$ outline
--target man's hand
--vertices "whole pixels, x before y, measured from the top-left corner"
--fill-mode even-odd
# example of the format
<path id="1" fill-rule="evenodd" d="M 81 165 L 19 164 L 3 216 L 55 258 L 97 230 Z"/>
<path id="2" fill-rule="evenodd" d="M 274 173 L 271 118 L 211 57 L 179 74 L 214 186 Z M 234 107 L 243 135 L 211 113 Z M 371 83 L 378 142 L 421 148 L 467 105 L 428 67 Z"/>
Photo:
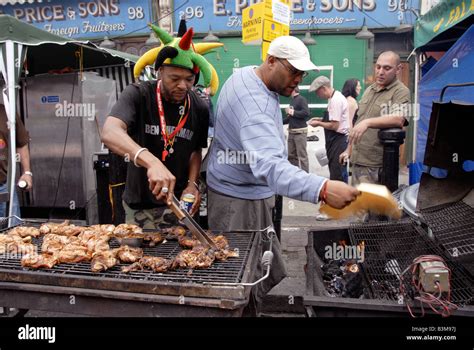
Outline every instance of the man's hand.
<path id="1" fill-rule="evenodd" d="M 309 125 L 313 127 L 317 127 L 321 125 L 319 120 L 315 118 L 310 119 L 307 123 Z"/>
<path id="2" fill-rule="evenodd" d="M 293 106 L 292 108 L 291 106 L 286 108 L 285 107 L 285 111 L 288 116 L 293 116 L 294 112 Z"/>
<path id="3" fill-rule="evenodd" d="M 194 195 L 195 199 L 195 200 L 192 206 L 190 213 L 191 216 L 194 216 L 200 207 L 201 197 L 201 195 L 197 187 L 191 182 L 189 182 L 187 187 L 184 190 L 182 194 L 181 201 L 185 194 L 190 194 Z"/>
<path id="4" fill-rule="evenodd" d="M 362 121 L 352 128 L 352 129 L 349 136 L 349 144 L 357 144 L 360 140 L 361 138 L 368 128 L 368 124 L 367 120 L 363 120 L 365 121 Z"/>
<path id="5" fill-rule="evenodd" d="M 332 207 L 337 209 L 341 209 L 348 205 L 355 200 L 360 193 L 355 187 L 350 186 L 343 182 L 339 181 L 330 180 L 327 182 L 326 193 L 326 203 Z"/>
<path id="6" fill-rule="evenodd" d="M 19 179 L 19 181 L 24 181 L 28 184 L 27 185 L 26 189 L 23 190 L 27 191 L 30 191 L 32 189 L 33 185 L 33 181 L 32 176 L 27 174 L 23 174 Z"/>
<path id="7" fill-rule="evenodd" d="M 348 151 L 345 151 L 339 155 L 339 163 L 342 165 L 346 164 L 350 157 L 350 155 Z"/>
<path id="8" fill-rule="evenodd" d="M 174 175 L 159 161 L 153 163 L 153 165 L 148 168 L 147 173 L 148 180 L 149 184 L 149 188 L 157 200 L 166 200 L 167 205 L 171 205 L 172 201 L 173 195 L 176 179 Z"/>

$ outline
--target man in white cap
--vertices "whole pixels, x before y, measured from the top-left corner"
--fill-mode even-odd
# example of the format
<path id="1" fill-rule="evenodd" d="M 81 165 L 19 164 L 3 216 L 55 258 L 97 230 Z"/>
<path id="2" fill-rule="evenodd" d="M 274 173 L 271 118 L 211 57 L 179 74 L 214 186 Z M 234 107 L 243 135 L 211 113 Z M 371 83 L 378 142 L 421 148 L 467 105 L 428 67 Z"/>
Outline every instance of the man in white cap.
<path id="1" fill-rule="evenodd" d="M 275 194 L 309 202 L 316 203 L 322 200 L 337 208 L 343 208 L 357 197 L 359 191 L 342 182 L 330 180 L 304 171 L 288 161 L 280 106 L 279 95 L 289 96 L 309 71 L 318 69 L 310 60 L 309 51 L 302 41 L 295 37 L 284 36 L 276 39 L 270 44 L 265 62 L 258 67 L 245 67 L 233 73 L 223 86 L 217 103 L 216 114 L 215 136 L 211 147 L 207 171 L 208 189 L 208 220 L 210 229 L 228 231 L 243 229 L 260 230 L 272 224 L 272 212 Z M 263 282 L 261 292 L 265 293 L 282 279 L 285 273 L 278 242 L 274 239 L 273 250 L 275 255 L 270 277 Z"/>

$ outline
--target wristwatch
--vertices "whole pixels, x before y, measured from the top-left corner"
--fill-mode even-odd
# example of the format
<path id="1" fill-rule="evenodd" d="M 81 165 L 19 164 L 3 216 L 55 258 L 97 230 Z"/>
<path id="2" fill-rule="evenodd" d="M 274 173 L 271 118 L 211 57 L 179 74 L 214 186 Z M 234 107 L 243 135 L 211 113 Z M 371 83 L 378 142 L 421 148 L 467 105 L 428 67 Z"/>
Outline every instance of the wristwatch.
<path id="1" fill-rule="evenodd" d="M 24 175 L 28 175 L 32 177 L 33 177 L 33 173 L 29 171 L 25 171 L 24 174 Z"/>

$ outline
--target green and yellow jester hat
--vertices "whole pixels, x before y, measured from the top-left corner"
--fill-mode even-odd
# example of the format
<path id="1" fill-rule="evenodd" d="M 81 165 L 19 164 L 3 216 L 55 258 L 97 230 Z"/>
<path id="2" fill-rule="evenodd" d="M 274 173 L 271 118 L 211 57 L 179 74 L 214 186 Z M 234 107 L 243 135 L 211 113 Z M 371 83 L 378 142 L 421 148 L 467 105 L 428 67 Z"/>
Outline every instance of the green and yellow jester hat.
<path id="1" fill-rule="evenodd" d="M 189 28 L 181 38 L 174 38 L 164 30 L 156 26 L 151 25 L 152 28 L 164 44 L 164 45 L 157 57 L 155 63 L 155 70 L 156 70 L 163 65 L 170 65 L 189 69 L 196 74 L 201 73 L 203 77 L 205 88 L 210 85 L 212 73 L 208 61 L 201 55 L 195 52 L 192 43 L 192 38 L 194 34 L 193 28 Z"/>
<path id="2" fill-rule="evenodd" d="M 223 46 L 223 43 L 200 43 L 192 44 L 192 38 L 194 33 L 192 28 L 186 31 L 185 23 L 181 23 L 177 38 L 175 38 L 164 30 L 152 24 L 149 25 L 163 43 L 164 44 L 150 50 L 140 57 L 134 68 L 134 75 L 137 79 L 146 65 L 150 65 L 154 63 L 155 70 L 157 70 L 163 65 L 168 65 L 187 68 L 197 74 L 201 72 L 203 77 L 205 87 L 210 87 L 210 92 L 212 96 L 218 91 L 219 81 L 215 68 L 200 54 L 205 54 L 215 48 Z"/>

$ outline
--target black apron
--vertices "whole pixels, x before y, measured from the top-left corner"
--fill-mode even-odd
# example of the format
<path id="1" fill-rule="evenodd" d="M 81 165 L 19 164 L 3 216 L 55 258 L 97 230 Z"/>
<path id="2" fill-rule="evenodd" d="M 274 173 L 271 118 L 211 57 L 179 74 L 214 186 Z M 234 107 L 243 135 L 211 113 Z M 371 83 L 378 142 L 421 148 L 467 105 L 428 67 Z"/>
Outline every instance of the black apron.
<path id="1" fill-rule="evenodd" d="M 324 128 L 325 140 L 325 144 L 327 156 L 329 164 L 330 179 L 333 180 L 346 181 L 345 171 L 345 166 L 339 163 L 339 155 L 345 151 L 347 147 L 348 141 L 347 135 L 342 134 L 335 131 Z M 329 115 L 328 111 L 325 111 L 323 117 L 323 122 L 329 122 Z"/>

